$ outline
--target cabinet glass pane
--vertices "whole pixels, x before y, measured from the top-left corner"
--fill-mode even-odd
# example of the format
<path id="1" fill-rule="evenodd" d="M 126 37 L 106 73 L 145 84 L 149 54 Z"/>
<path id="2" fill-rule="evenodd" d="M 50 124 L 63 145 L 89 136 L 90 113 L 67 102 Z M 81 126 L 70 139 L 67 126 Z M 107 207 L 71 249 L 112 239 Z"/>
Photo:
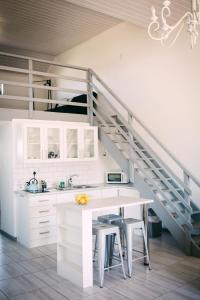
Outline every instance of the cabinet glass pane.
<path id="1" fill-rule="evenodd" d="M 84 130 L 84 156 L 85 158 L 89 158 L 94 157 L 95 148 L 94 141 L 94 131 L 91 129 L 86 129 L 88 130 Z"/>
<path id="2" fill-rule="evenodd" d="M 27 130 L 27 159 L 41 159 L 41 133 L 40 128 L 35 127 L 28 127 Z"/>
<path id="3" fill-rule="evenodd" d="M 60 129 L 58 128 L 48 128 L 47 140 L 48 144 L 48 159 L 59 159 L 60 157 Z"/>
<path id="4" fill-rule="evenodd" d="M 78 130 L 76 129 L 67 129 L 66 132 L 66 158 L 78 158 Z"/>

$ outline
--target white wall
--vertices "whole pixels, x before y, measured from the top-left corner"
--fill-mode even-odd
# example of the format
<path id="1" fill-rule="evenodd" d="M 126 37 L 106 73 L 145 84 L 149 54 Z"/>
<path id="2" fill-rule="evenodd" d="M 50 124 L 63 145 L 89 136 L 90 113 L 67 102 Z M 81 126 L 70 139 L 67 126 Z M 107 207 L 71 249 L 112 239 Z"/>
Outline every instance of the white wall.
<path id="1" fill-rule="evenodd" d="M 199 137 L 200 127 L 200 121 L 199 114 L 200 110 L 199 91 L 199 68 L 200 66 L 199 39 L 198 44 L 194 50 L 190 49 L 188 35 L 185 33 L 178 39 L 174 47 L 170 49 L 162 48 L 159 43 L 149 39 L 146 30 L 138 28 L 131 24 L 123 23 L 113 28 L 78 46 L 62 54 L 55 59 L 59 62 L 73 64 L 92 68 L 120 97 L 129 107 L 147 126 L 158 138 L 164 144 L 175 154 L 184 165 L 200 179 L 200 162 L 199 158 L 200 148 L 200 141 Z"/>

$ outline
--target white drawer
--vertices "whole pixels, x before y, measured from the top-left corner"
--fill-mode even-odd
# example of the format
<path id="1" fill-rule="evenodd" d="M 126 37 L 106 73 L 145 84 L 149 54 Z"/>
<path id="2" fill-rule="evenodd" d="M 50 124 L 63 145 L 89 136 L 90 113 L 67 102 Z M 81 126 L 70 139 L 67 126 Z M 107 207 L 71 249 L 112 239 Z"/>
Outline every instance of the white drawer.
<path id="1" fill-rule="evenodd" d="M 31 207 L 30 210 L 30 217 L 33 218 L 33 217 L 36 218 L 40 217 L 47 216 L 55 215 L 56 213 L 56 209 L 55 207 L 51 205 L 46 205 L 48 206 Z"/>
<path id="2" fill-rule="evenodd" d="M 56 216 L 52 216 L 53 215 L 49 216 L 46 216 L 38 218 L 31 218 L 30 221 L 30 228 L 38 228 L 46 226 L 55 226 L 56 224 Z"/>
<path id="3" fill-rule="evenodd" d="M 54 226 L 48 226 L 44 227 L 35 229 L 32 229 L 30 232 L 30 238 L 31 240 L 44 239 L 52 237 L 56 237 L 56 227 Z"/>
<path id="4" fill-rule="evenodd" d="M 41 196 L 42 195 L 31 197 L 29 198 L 29 202 L 30 206 L 41 206 L 48 205 L 56 203 L 56 195 L 49 195 L 47 192 L 46 194 Z"/>

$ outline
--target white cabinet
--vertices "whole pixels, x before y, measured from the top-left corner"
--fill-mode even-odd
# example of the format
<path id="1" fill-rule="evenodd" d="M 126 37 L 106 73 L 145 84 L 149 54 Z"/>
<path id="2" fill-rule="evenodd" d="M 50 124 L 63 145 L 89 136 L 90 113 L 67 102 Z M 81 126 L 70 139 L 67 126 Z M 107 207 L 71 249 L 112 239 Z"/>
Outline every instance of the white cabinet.
<path id="1" fill-rule="evenodd" d="M 88 161 L 97 159 L 98 155 L 98 134 L 97 127 L 85 126 L 80 127 L 66 126 L 64 129 L 64 160 L 71 161 L 75 161 L 86 160 Z"/>
<path id="2" fill-rule="evenodd" d="M 42 128 L 40 124 L 37 124 L 33 125 L 25 125 L 24 128 L 24 160 L 32 162 L 35 161 L 35 162 L 42 161 L 43 157 L 43 132 Z"/>
<path id="3" fill-rule="evenodd" d="M 81 154 L 81 159 L 89 160 L 94 159 L 96 159 L 98 155 L 98 142 L 97 144 L 98 139 L 97 128 L 95 127 L 87 127 L 81 129 L 80 144 L 81 142 L 80 152 L 81 150 L 80 156 Z"/>
<path id="4" fill-rule="evenodd" d="M 18 241 L 25 246 L 30 248 L 44 245 L 56 242 L 56 212 L 54 204 L 56 203 L 56 195 L 40 195 L 28 196 L 25 194 L 19 194 L 17 197 L 17 229 L 18 227 L 17 237 Z"/>
<path id="5" fill-rule="evenodd" d="M 62 131 L 61 127 L 57 126 L 49 126 L 44 129 L 44 135 L 45 133 L 44 140 L 44 160 L 51 161 L 49 160 L 57 161 L 61 160 L 63 155 L 62 150 Z"/>
<path id="6" fill-rule="evenodd" d="M 78 161 L 82 160 L 87 161 L 94 160 L 98 158 L 98 132 L 97 127 L 92 127 L 84 124 L 78 125 L 67 124 L 67 122 L 61 122 L 54 124 L 54 122 L 46 122 L 44 121 L 40 123 L 32 121 L 30 122 L 26 122 L 23 127 L 23 133 L 24 140 L 23 144 L 24 154 L 24 162 L 34 162 L 67 161 Z"/>
<path id="7" fill-rule="evenodd" d="M 77 160 L 79 159 L 79 155 L 80 151 L 79 149 L 80 145 L 79 139 L 80 140 L 79 136 L 79 132 L 78 128 L 71 126 L 65 126 L 64 131 L 64 160 L 73 161 Z"/>
<path id="8" fill-rule="evenodd" d="M 60 126 L 49 125 L 45 126 L 46 125 L 38 123 L 36 124 L 24 124 L 24 162 L 31 162 L 54 161 L 59 161 L 62 157 L 62 138 L 61 134 L 62 132 Z"/>

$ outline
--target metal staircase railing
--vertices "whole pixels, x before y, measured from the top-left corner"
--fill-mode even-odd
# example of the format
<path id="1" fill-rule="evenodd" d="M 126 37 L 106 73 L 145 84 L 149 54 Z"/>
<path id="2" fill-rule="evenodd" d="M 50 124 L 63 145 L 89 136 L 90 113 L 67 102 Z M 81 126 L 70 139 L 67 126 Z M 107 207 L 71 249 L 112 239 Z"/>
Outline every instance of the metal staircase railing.
<path id="1" fill-rule="evenodd" d="M 193 200 L 193 189 L 190 185 L 191 182 L 199 188 L 200 183 L 178 160 L 150 131 L 129 109 L 109 87 L 96 75 L 94 71 L 90 70 L 90 85 L 91 91 L 96 91 L 100 100 L 94 98 L 91 92 L 89 93 L 90 105 L 90 120 L 94 123 L 94 116 L 97 123 L 100 128 L 110 139 L 123 154 L 125 159 L 133 163 L 136 171 L 143 179 L 144 182 L 153 193 L 155 197 L 162 205 L 168 213 L 169 220 L 174 219 L 177 225 L 185 233 L 186 239 L 185 243 L 190 244 L 188 254 L 194 245 L 195 249 L 195 254 L 198 252 L 200 256 L 200 211 Z M 156 143 L 170 158 L 179 170 L 179 172 L 175 172 L 168 165 L 149 145 L 133 125 L 133 120 L 141 126 L 145 133 L 149 135 Z M 182 178 L 180 175 L 180 170 L 182 173 Z"/>

